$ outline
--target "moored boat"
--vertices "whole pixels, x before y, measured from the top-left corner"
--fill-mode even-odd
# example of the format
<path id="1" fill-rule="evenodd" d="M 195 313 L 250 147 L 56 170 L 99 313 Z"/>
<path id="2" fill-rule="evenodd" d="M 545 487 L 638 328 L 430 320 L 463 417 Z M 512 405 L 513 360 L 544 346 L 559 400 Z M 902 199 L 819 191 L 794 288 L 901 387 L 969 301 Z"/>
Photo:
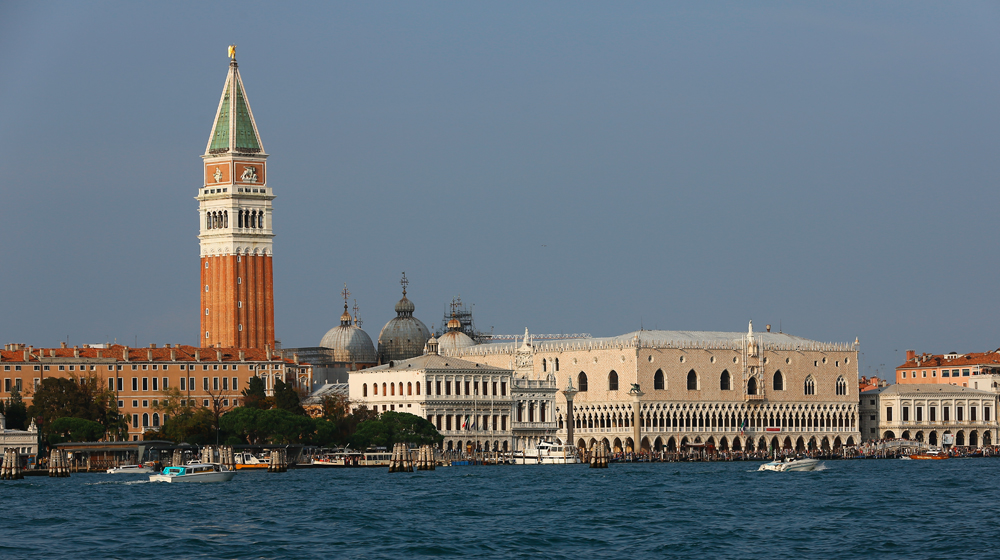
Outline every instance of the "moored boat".
<path id="1" fill-rule="evenodd" d="M 931 449 L 929 450 L 909 455 L 910 460 L 941 460 L 948 459 L 950 456 L 939 449 Z"/>
<path id="2" fill-rule="evenodd" d="M 166 467 L 162 473 L 150 475 L 150 482 L 218 482 L 231 480 L 237 472 L 219 464 L 209 463 L 192 463 L 187 465 Z"/>
<path id="3" fill-rule="evenodd" d="M 262 459 L 249 452 L 242 452 L 234 454 L 235 466 L 236 470 L 253 469 L 267 469 L 269 465 L 269 461 L 266 459 Z"/>
<path id="4" fill-rule="evenodd" d="M 516 453 L 514 456 L 514 464 L 577 464 L 581 462 L 575 446 L 555 443 L 548 441 L 541 441 L 533 448 L 526 449 L 523 453 Z"/>

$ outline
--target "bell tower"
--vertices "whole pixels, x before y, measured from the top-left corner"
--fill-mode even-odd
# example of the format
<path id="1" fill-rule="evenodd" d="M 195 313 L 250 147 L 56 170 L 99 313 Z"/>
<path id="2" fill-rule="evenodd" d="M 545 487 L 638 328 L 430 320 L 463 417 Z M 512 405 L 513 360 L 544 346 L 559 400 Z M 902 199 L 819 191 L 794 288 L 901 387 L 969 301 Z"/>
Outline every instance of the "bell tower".
<path id="1" fill-rule="evenodd" d="M 203 157 L 204 183 L 196 198 L 199 202 L 201 293 L 201 346 L 261 348 L 274 346 L 272 259 L 272 201 L 275 197 L 267 184 L 266 157 L 238 69 L 234 45 L 229 47 L 230 65 L 211 134 Z"/>

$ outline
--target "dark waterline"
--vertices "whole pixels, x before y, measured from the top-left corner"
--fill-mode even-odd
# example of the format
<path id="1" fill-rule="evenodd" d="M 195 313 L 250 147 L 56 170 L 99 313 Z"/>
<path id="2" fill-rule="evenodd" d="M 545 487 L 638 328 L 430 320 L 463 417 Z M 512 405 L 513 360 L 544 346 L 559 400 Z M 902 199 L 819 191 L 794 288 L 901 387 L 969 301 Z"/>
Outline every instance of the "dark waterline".
<path id="1" fill-rule="evenodd" d="M 825 470 L 808 473 L 755 472 L 759 463 L 614 464 L 606 470 L 581 466 L 455 467 L 426 472 L 389 474 L 383 469 L 297 470 L 282 474 L 241 473 L 229 484 L 155 484 L 138 475 L 77 474 L 67 479 L 31 478 L 0 483 L 0 506 L 5 515 L 0 557 L 97 558 L 390 558 L 466 556 L 516 558 L 760 558 L 792 555 L 801 558 L 979 558 L 991 553 L 1000 533 L 994 512 L 1000 493 L 997 482 L 1000 458 L 935 461 L 862 460 L 825 462 Z"/>

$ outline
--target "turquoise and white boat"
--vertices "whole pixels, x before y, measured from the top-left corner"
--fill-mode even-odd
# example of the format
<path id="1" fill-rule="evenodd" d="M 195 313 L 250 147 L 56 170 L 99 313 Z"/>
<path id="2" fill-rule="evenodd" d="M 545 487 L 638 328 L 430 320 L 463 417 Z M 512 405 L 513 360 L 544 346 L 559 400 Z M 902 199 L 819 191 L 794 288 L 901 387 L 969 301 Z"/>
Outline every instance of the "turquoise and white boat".
<path id="1" fill-rule="evenodd" d="M 193 463 L 188 465 L 166 467 L 162 473 L 150 475 L 150 482 L 219 482 L 231 480 L 236 474 L 236 470 L 230 470 L 226 467 L 219 464 L 209 463 Z"/>

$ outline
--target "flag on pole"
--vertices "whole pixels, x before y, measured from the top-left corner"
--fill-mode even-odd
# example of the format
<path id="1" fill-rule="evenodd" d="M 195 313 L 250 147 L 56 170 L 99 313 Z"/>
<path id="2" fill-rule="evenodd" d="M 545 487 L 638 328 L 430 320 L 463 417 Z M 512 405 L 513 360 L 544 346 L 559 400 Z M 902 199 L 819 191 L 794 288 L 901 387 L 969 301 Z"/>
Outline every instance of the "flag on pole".
<path id="1" fill-rule="evenodd" d="M 739 434 L 740 433 L 742 436 L 745 432 L 745 426 L 746 420 L 744 417 L 741 422 Z"/>

